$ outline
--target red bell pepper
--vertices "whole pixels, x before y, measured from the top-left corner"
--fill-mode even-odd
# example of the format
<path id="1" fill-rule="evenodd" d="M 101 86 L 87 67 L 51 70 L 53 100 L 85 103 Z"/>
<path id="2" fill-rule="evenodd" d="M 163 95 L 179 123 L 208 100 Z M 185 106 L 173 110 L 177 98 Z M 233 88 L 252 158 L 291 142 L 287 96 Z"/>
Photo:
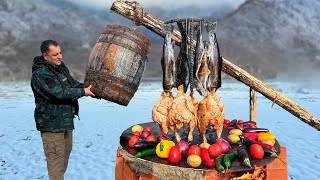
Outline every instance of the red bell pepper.
<path id="1" fill-rule="evenodd" d="M 212 167 L 215 163 L 214 159 L 210 159 L 210 156 L 207 148 L 201 148 L 201 159 L 203 164 L 208 167 Z"/>
<path id="2" fill-rule="evenodd" d="M 272 145 L 261 142 L 255 142 L 258 144 L 273 151 L 274 151 L 274 146 L 272 146 Z"/>
<path id="3" fill-rule="evenodd" d="M 253 141 L 257 141 L 258 137 L 258 133 L 254 132 L 249 132 L 247 133 L 243 133 L 243 135 L 244 137 L 249 139 Z"/>

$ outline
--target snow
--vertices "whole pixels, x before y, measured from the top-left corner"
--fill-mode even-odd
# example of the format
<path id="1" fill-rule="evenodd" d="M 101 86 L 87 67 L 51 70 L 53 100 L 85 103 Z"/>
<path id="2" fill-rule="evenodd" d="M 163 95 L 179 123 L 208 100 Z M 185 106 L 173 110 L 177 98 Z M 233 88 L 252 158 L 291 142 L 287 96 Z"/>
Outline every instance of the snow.
<path id="1" fill-rule="evenodd" d="M 162 87 L 160 82 L 143 82 L 127 107 L 103 100 L 86 97 L 80 99 L 80 120 L 75 119 L 74 142 L 65 179 L 90 180 L 97 180 L 114 179 L 116 151 L 119 145 L 119 136 L 126 129 L 135 124 L 151 122 L 151 109 L 159 97 Z M 29 82 L 9 83 L 1 82 L 0 87 L 0 125 L 0 180 L 41 179 L 49 179 L 47 174 L 46 163 L 39 131 L 36 130 L 33 116 L 34 100 Z M 287 148 L 289 179 L 298 180 L 316 180 L 320 175 L 320 137 L 318 131 L 304 123 L 294 116 L 276 105 L 272 107 L 272 102 L 258 93 L 257 110 L 258 126 L 268 128 L 276 137 L 279 143 Z M 314 116 L 319 118 L 320 93 L 319 86 L 314 86 L 310 83 L 276 82 L 270 82 L 266 83 L 304 108 Z M 226 119 L 241 119 L 248 120 L 249 114 L 249 87 L 235 81 L 224 82 L 218 94 L 226 106 Z M 196 97 L 200 100 L 200 96 L 196 93 Z"/>

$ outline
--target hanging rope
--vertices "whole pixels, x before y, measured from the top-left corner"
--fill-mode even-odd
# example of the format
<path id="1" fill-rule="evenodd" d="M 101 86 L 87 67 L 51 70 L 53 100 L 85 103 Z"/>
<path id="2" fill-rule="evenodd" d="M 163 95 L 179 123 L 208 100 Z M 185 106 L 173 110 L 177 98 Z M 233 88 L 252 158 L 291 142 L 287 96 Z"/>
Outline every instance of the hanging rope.
<path id="1" fill-rule="evenodd" d="M 133 22 L 136 23 L 134 24 L 138 26 L 142 25 L 143 21 L 144 13 L 144 11 L 141 5 L 136 1 L 131 2 L 127 1 L 124 2 L 127 4 L 129 4 L 133 6 L 134 15 L 133 20 Z"/>
<path id="2" fill-rule="evenodd" d="M 189 73 L 190 79 L 189 77 L 190 81 L 190 92 L 193 93 L 193 89 L 194 83 L 193 75 L 194 59 L 194 55 L 192 46 L 191 42 L 193 42 L 194 25 L 193 19 L 192 21 L 191 19 L 190 26 L 190 36 L 189 47 L 190 45 L 189 54 L 190 56 L 189 60 L 190 64 L 189 69 L 190 75 Z"/>

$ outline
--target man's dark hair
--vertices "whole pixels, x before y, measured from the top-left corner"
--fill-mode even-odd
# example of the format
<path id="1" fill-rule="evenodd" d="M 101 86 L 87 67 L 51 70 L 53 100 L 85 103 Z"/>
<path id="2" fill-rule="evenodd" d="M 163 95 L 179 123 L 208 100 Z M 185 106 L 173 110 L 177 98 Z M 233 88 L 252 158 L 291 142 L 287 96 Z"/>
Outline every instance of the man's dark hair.
<path id="1" fill-rule="evenodd" d="M 49 50 L 49 46 L 51 45 L 58 46 L 59 45 L 56 41 L 52 40 L 46 40 L 44 41 L 43 41 L 40 47 L 41 53 L 44 53 L 48 51 Z"/>

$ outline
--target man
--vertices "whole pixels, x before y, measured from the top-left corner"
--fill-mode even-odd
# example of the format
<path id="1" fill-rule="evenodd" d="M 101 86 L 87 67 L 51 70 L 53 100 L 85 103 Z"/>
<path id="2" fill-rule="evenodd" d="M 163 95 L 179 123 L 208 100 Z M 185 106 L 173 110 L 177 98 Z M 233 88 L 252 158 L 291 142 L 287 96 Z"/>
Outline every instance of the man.
<path id="1" fill-rule="evenodd" d="M 42 55 L 34 58 L 33 62 L 32 71 L 31 86 L 34 94 L 36 107 L 34 113 L 36 127 L 41 133 L 44 151 L 47 161 L 47 165 L 49 177 L 52 180 L 59 180 L 64 179 L 64 174 L 67 168 L 69 156 L 72 149 L 72 131 L 74 128 L 74 124 L 73 120 L 75 115 L 79 116 L 79 110 L 78 99 L 84 96 L 94 96 L 90 89 L 91 85 L 85 89 L 83 84 L 74 79 L 69 73 L 68 69 L 62 61 L 62 55 L 60 47 L 56 41 L 51 40 L 47 40 L 42 42 L 40 47 Z"/>

